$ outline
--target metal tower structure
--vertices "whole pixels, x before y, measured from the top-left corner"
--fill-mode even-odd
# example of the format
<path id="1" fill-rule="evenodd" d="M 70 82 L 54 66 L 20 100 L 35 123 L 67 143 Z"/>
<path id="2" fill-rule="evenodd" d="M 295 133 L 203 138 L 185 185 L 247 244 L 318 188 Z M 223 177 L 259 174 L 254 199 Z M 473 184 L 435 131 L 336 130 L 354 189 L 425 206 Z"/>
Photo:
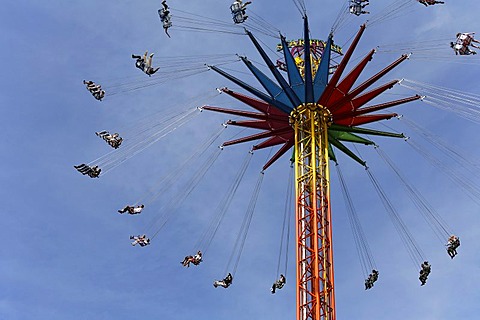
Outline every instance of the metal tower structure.
<path id="1" fill-rule="evenodd" d="M 257 68 L 245 57 L 240 58 L 266 91 L 259 90 L 215 66 L 211 66 L 212 69 L 249 92 L 253 97 L 223 88 L 223 92 L 257 110 L 253 112 L 204 105 L 204 109 L 249 118 L 241 121 L 230 120 L 227 124 L 262 130 L 260 133 L 225 142 L 224 146 L 263 139 L 259 144 L 253 146 L 253 150 L 276 146 L 282 146 L 263 167 L 267 168 L 293 147 L 295 161 L 296 195 L 296 252 L 297 320 L 336 320 L 333 252 L 332 219 L 330 201 L 330 187 L 329 160 L 336 162 L 334 148 L 338 149 L 363 166 L 366 163 L 341 142 L 347 142 L 370 145 L 375 143 L 357 134 L 363 134 L 404 138 L 402 134 L 392 133 L 362 128 L 361 125 L 392 118 L 396 113 L 375 113 L 384 109 L 418 99 L 418 95 L 402 99 L 366 106 L 370 101 L 395 85 L 399 80 L 391 81 L 368 91 L 366 90 L 409 56 L 404 55 L 353 89 L 354 84 L 374 55 L 375 49 L 368 54 L 342 78 L 343 73 L 365 29 L 363 25 L 330 78 L 333 35 L 329 35 L 319 66 L 312 67 L 308 18 L 304 17 L 304 68 L 301 73 L 290 51 L 285 38 L 281 36 L 281 41 L 288 80 L 283 76 L 252 34 L 245 31 L 271 72 L 276 81 L 271 79 Z"/>
<path id="2" fill-rule="evenodd" d="M 296 109 L 292 116 L 295 133 L 295 173 L 297 206 L 296 204 L 297 287 L 298 319 L 335 319 L 335 313 L 332 236 L 330 202 L 328 147 L 328 125 L 331 120 L 330 112 L 318 104 L 308 103 Z"/>

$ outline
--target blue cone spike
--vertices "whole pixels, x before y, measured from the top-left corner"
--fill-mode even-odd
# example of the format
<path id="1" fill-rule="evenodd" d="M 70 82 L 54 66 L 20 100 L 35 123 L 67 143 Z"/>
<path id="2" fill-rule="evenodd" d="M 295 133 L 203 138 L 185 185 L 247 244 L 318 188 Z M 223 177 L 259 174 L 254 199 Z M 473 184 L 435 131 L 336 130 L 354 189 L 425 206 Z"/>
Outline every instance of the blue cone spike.
<path id="1" fill-rule="evenodd" d="M 333 35 L 331 34 L 329 36 L 322 55 L 321 61 L 314 79 L 313 85 L 314 87 L 314 101 L 318 101 L 321 95 L 324 91 L 328 83 L 329 72 L 330 66 L 331 51 L 331 47 L 333 43 Z"/>
<path id="2" fill-rule="evenodd" d="M 287 67 L 287 71 L 290 85 L 295 93 L 302 102 L 305 98 L 305 90 L 304 81 L 298 69 L 294 59 L 288 47 L 285 37 L 281 36 L 281 40 L 285 63 Z"/>
<path id="3" fill-rule="evenodd" d="M 251 63 L 248 59 L 244 57 L 240 57 L 241 59 L 265 89 L 273 98 L 273 99 L 281 102 L 289 106 L 293 109 L 294 107 L 286 94 L 283 89 L 274 82 L 263 73 Z"/>
<path id="4" fill-rule="evenodd" d="M 252 34 L 247 29 L 246 32 L 249 37 L 267 65 L 275 78 L 287 95 L 292 104 L 296 106 L 300 105 L 302 103 L 301 101 L 286 81 L 277 69 L 266 53 Z"/>
<path id="5" fill-rule="evenodd" d="M 309 32 L 308 19 L 306 15 L 304 18 L 304 47 L 305 69 L 305 103 L 313 103 L 314 101 L 313 85 L 312 76 L 311 60 Z"/>
<path id="6" fill-rule="evenodd" d="M 226 72 L 215 66 L 208 66 L 213 70 L 233 82 L 254 95 L 260 99 L 270 104 L 280 110 L 288 114 L 292 111 L 291 107 L 284 104 L 279 101 L 275 100 L 271 97 L 264 93 L 256 89 L 237 78 L 231 75 Z"/>

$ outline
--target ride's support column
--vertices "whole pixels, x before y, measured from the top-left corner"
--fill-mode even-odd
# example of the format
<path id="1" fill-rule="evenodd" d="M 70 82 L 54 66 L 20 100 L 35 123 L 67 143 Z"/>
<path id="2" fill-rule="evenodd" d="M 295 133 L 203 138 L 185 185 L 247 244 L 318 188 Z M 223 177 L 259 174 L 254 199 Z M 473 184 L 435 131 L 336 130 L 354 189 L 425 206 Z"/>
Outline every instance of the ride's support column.
<path id="1" fill-rule="evenodd" d="M 314 103 L 307 103 L 297 107 L 291 114 L 291 124 L 295 130 L 295 168 L 296 190 L 296 237 L 297 275 L 297 320 L 335 320 L 334 276 L 333 263 L 332 232 L 330 204 L 328 153 L 328 127 L 331 121 L 331 114 L 326 108 Z"/>

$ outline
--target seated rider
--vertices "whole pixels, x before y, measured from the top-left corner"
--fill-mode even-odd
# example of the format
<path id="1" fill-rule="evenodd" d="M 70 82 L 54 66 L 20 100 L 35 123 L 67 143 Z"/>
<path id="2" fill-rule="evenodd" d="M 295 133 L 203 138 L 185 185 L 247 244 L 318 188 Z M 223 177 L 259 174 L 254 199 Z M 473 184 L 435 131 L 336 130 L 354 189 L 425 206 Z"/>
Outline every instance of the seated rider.
<path id="1" fill-rule="evenodd" d="M 190 255 L 185 257 L 183 261 L 180 263 L 184 266 L 189 267 L 191 262 L 192 263 L 195 265 L 199 265 L 202 260 L 202 255 L 201 251 L 199 251 L 193 256 Z"/>
<path id="2" fill-rule="evenodd" d="M 471 46 L 475 48 L 480 48 L 480 46 L 473 44 L 476 43 L 480 43 L 480 41 L 479 41 L 475 39 L 474 38 L 475 33 L 473 32 L 469 33 L 457 33 L 456 36 L 457 40 L 456 43 L 460 43 L 466 46 Z"/>
<path id="3" fill-rule="evenodd" d="M 123 138 L 116 136 L 118 137 L 114 137 L 114 139 L 107 141 L 109 145 L 113 147 L 115 149 L 119 148 L 119 147 L 123 141 Z"/>
<path id="4" fill-rule="evenodd" d="M 134 207 L 130 207 L 129 211 L 128 209 L 129 214 L 133 215 L 138 214 L 140 214 L 142 211 L 144 207 L 144 205 L 142 204 Z"/>
<path id="5" fill-rule="evenodd" d="M 116 149 L 120 146 L 123 140 L 124 139 L 119 136 L 119 133 L 116 133 L 112 134 L 108 134 L 103 137 L 104 140 L 111 146 Z"/>
<path id="6" fill-rule="evenodd" d="M 100 137 L 108 143 L 108 144 L 116 149 L 120 146 L 123 140 L 124 139 L 120 137 L 118 133 L 110 134 L 108 131 L 104 130 L 103 131 L 97 132 L 95 132 L 96 135 Z"/>
<path id="7" fill-rule="evenodd" d="M 369 4 L 368 0 L 351 0 L 351 3 L 349 9 L 350 9 L 350 13 L 354 14 L 358 16 L 362 14 L 368 14 L 371 12 L 363 10 Z M 361 3 L 365 2 L 365 4 L 363 4 Z"/>
<path id="8" fill-rule="evenodd" d="M 251 5 L 251 1 L 247 1 L 244 4 L 242 0 L 237 0 L 233 2 L 233 3 L 230 7 L 231 12 L 233 17 L 234 23 L 239 24 L 239 23 L 243 23 L 248 17 L 246 14 L 246 8 L 250 3 Z"/>
<path id="9" fill-rule="evenodd" d="M 133 247 L 134 246 L 137 244 L 138 244 L 142 247 L 146 246 L 150 244 L 150 240 L 144 233 L 143 235 L 135 236 L 130 236 L 130 239 L 133 240 L 135 240 L 131 243 Z"/>
<path id="10" fill-rule="evenodd" d="M 477 54 L 476 52 L 470 49 L 469 48 L 469 47 L 461 43 L 458 43 L 450 42 L 450 45 L 453 50 L 454 50 L 456 55 L 473 55 Z"/>
<path id="11" fill-rule="evenodd" d="M 94 166 L 92 167 L 91 168 L 91 172 L 87 173 L 89 176 L 89 177 L 94 178 L 98 178 L 101 172 L 101 169 L 97 167 L 99 166 Z"/>
<path id="12" fill-rule="evenodd" d="M 444 4 L 444 2 L 443 1 L 429 0 L 418 0 L 418 2 L 425 5 L 426 6 L 438 4 Z"/>
<path id="13" fill-rule="evenodd" d="M 457 255 L 457 251 L 456 250 L 460 245 L 460 241 L 458 237 L 454 235 L 453 235 L 448 239 L 447 248 L 447 252 L 452 259 Z"/>
<path id="14" fill-rule="evenodd" d="M 378 279 L 379 272 L 377 270 L 373 269 L 372 272 L 365 281 L 365 290 L 371 289 L 374 285 L 374 284 Z"/>
<path id="15" fill-rule="evenodd" d="M 102 101 L 102 99 L 103 99 L 105 95 L 105 91 L 104 90 L 100 90 L 99 92 L 93 94 L 94 98 L 100 101 Z"/>
<path id="16" fill-rule="evenodd" d="M 90 81 L 83 80 L 83 82 L 86 86 L 87 90 L 91 91 L 90 92 L 94 91 L 97 87 L 97 86 L 93 81 L 89 80 Z"/>
<path id="17" fill-rule="evenodd" d="M 193 256 L 193 261 L 191 262 L 195 265 L 199 265 L 202 261 L 202 252 L 200 250 Z"/>
<path id="18" fill-rule="evenodd" d="M 158 12 L 160 19 L 163 25 L 164 30 L 168 37 L 170 37 L 169 33 L 168 35 L 168 30 L 172 25 L 169 8 L 166 2 L 166 0 L 163 0 L 162 3 L 163 8 L 159 9 Z"/>
<path id="19" fill-rule="evenodd" d="M 143 203 L 142 205 L 136 206 L 130 206 L 128 205 L 123 208 L 123 209 L 117 211 L 121 214 L 127 212 L 132 215 L 139 214 L 140 214 L 144 207 Z"/>
<path id="20" fill-rule="evenodd" d="M 158 68 L 153 68 L 152 65 L 152 61 L 154 54 L 155 53 L 151 53 L 148 57 L 148 51 L 146 51 L 143 56 L 136 55 L 132 54 L 132 58 L 136 59 L 135 66 L 140 69 L 148 75 L 150 76 L 157 72 L 159 70 L 159 66 Z"/>
<path id="21" fill-rule="evenodd" d="M 286 279 L 284 275 L 282 274 L 281 274 L 278 280 L 274 282 L 273 286 L 272 284 L 271 293 L 274 294 L 276 290 L 277 289 L 282 289 L 286 282 Z"/>
<path id="22" fill-rule="evenodd" d="M 420 274 L 419 279 L 421 282 L 421 284 L 422 286 L 426 284 L 427 279 L 431 271 L 431 265 L 427 262 L 429 261 L 424 261 L 421 266 Z"/>
<path id="23" fill-rule="evenodd" d="M 100 175 L 101 169 L 96 166 L 91 167 L 85 164 L 80 164 L 82 165 L 78 165 L 74 166 L 75 169 L 84 175 L 88 175 L 89 177 L 94 178 L 98 177 Z"/>
<path id="24" fill-rule="evenodd" d="M 215 280 L 213 285 L 216 289 L 219 286 L 226 288 L 228 288 L 231 284 L 233 280 L 233 275 L 232 277 L 231 273 L 227 273 L 229 274 L 222 280 Z"/>
<path id="25" fill-rule="evenodd" d="M 94 96 L 94 98 L 100 101 L 104 98 L 105 94 L 105 92 L 100 85 L 95 84 L 92 80 L 86 81 L 84 80 L 83 82 L 86 86 L 87 90 Z"/>

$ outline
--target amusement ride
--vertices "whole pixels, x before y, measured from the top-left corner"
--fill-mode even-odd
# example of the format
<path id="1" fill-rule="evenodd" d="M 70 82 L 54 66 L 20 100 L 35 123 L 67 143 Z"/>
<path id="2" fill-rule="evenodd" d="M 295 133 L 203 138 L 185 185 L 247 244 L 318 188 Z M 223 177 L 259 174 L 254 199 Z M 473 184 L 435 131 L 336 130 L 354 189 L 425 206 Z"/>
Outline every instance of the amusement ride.
<path id="1" fill-rule="evenodd" d="M 352 59 L 369 25 L 391 19 L 413 7 L 433 9 L 447 3 L 427 0 L 402 0 L 388 6 L 380 13 L 368 11 L 369 0 L 350 0 L 345 2 L 327 38 L 323 40 L 311 38 L 312 30 L 304 0 L 293 0 L 302 17 L 303 39 L 289 40 L 265 20 L 253 13 L 255 2 L 236 0 L 230 6 L 233 23 L 175 9 L 163 1 L 157 14 L 168 38 L 175 38 L 175 33 L 188 30 L 246 35 L 261 59 L 259 63 L 241 55 L 233 56 L 233 60 L 242 63 L 250 76 L 257 80 L 260 88 L 229 71 L 224 65 L 231 62 L 232 55 L 220 54 L 202 57 L 158 58 L 152 53 L 132 54 L 135 67 L 145 73 L 142 82 L 122 83 L 110 89 L 87 79 L 83 82 L 96 100 L 102 101 L 112 95 L 161 84 L 173 79 L 195 75 L 201 72 L 212 71 L 240 88 L 242 92 L 223 87 L 217 93 L 229 96 L 251 110 L 206 105 L 176 114 L 162 115 L 162 121 L 152 118 L 145 121 L 142 127 L 120 133 L 103 130 L 95 133 L 113 148 L 112 152 L 93 161 L 74 166 L 79 172 L 92 178 L 98 178 L 190 121 L 199 112 L 210 111 L 240 118 L 226 121 L 224 126 L 258 130 L 253 134 L 227 139 L 198 166 L 182 193 L 172 199 L 171 204 L 182 203 L 199 183 L 226 146 L 257 141 L 245 159 L 233 183 L 215 210 L 211 223 L 196 245 L 196 254 L 186 256 L 182 263 L 183 267 L 202 266 L 204 257 L 222 221 L 248 165 L 252 153 L 258 150 L 276 147 L 277 151 L 265 162 L 255 187 L 235 245 L 236 256 L 232 255 L 229 264 L 232 268 L 223 280 L 215 280 L 214 286 L 227 288 L 234 283 L 235 274 L 246 239 L 265 171 L 284 156 L 289 156 L 293 170 L 291 178 L 295 212 L 287 212 L 283 227 L 293 215 L 295 231 L 296 280 L 287 282 L 285 276 L 277 271 L 278 280 L 272 285 L 272 293 L 286 285 L 296 285 L 297 320 L 336 320 L 331 195 L 332 167 L 336 170 L 365 277 L 365 289 L 370 291 L 380 276 L 354 206 L 348 185 L 337 161 L 337 154 L 343 153 L 366 172 L 418 270 L 420 285 L 425 285 L 432 268 L 414 237 L 384 191 L 382 186 L 357 149 L 358 145 L 372 146 L 396 174 L 414 203 L 436 235 L 445 245 L 449 258 L 454 258 L 460 245 L 460 239 L 420 193 L 406 178 L 372 137 L 386 137 L 404 140 L 434 165 L 443 166 L 405 135 L 391 130 L 372 129 L 364 126 L 402 116 L 386 109 L 413 102 L 426 102 L 475 121 L 480 120 L 477 108 L 480 96 L 406 79 L 383 80 L 390 72 L 409 59 L 426 54 L 421 45 L 415 42 L 374 48 L 357 60 Z M 117 211 L 121 214 L 139 215 L 194 162 L 205 154 L 205 150 L 216 142 L 224 130 L 222 126 L 177 168 L 165 176 L 158 191 Z M 449 41 L 432 42 L 431 47 L 442 45 L 449 49 L 451 55 L 474 57 L 478 42 L 473 32 L 460 32 Z M 131 235 L 132 245 L 146 246 L 154 245 L 156 237 L 171 217 L 166 210 L 149 225 L 144 235 Z M 366 15 L 372 17 L 360 26 L 347 48 L 340 47 L 335 40 L 335 32 L 351 19 Z M 412 121 L 403 119 L 411 129 L 460 162 L 466 161 L 458 152 Z M 371 75 L 365 76 L 376 52 L 406 51 Z M 451 171 L 448 177 L 465 188 L 474 200 L 480 199 L 480 191 L 473 183 Z M 375 98 L 388 96 L 386 92 L 398 85 L 415 93 L 396 99 L 384 98 L 382 103 L 371 103 Z M 255 32 L 278 38 L 277 48 L 265 48 Z M 266 50 L 281 54 L 272 60 Z M 175 59 L 183 59 L 180 67 Z"/>

